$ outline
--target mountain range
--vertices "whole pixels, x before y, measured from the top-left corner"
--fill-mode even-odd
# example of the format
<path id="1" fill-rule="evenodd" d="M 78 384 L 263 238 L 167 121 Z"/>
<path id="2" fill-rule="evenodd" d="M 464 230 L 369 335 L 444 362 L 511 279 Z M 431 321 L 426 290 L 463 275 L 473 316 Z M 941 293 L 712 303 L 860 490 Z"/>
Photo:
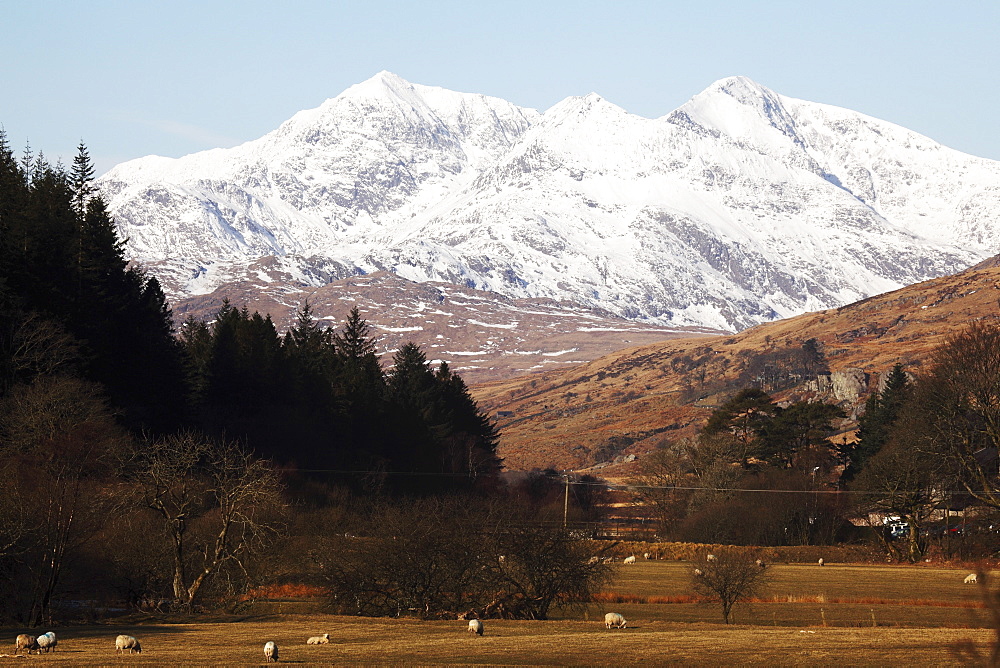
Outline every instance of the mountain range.
<path id="1" fill-rule="evenodd" d="M 810 311 L 835 307 L 968 267 L 1000 250 L 1000 163 L 956 152 L 899 126 L 844 109 L 782 96 L 742 76 L 718 81 L 674 111 L 654 120 L 635 116 L 596 95 L 568 98 L 542 113 L 490 97 L 413 84 L 385 71 L 312 109 L 301 112 L 264 137 L 230 149 L 217 149 L 174 159 L 151 156 L 117 165 L 98 181 L 126 241 L 128 254 L 158 276 L 173 302 L 253 281 L 271 283 L 276 290 L 309 288 L 383 271 L 418 284 L 433 282 L 493 293 L 508 299 L 549 299 L 652 325 L 705 327 L 732 331 Z"/>

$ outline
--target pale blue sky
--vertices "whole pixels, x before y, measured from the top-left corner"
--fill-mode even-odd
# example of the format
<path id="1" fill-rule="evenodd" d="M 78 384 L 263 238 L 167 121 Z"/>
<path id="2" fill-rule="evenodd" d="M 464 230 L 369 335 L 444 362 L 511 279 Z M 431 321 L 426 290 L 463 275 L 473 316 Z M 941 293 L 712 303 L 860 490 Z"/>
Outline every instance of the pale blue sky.
<path id="1" fill-rule="evenodd" d="M 529 1 L 247 1 L 243 2 L 107 0 L 74 1 L 4 0 L 0 30 L 0 122 L 18 153 L 28 142 L 52 161 L 70 162 L 80 140 L 86 142 L 100 172 L 121 161 L 150 154 L 176 156 L 258 138 L 301 109 L 311 108 L 385 68 L 412 82 L 500 97 L 542 111 L 565 97 L 595 92 L 633 113 L 649 117 L 663 116 L 720 78 L 742 74 L 784 95 L 850 108 L 916 130 L 950 147 L 1000 160 L 997 117 L 1000 113 L 1000 2 L 905 2 L 874 0 L 839 2 L 763 2 L 706 0 L 647 2 Z"/>

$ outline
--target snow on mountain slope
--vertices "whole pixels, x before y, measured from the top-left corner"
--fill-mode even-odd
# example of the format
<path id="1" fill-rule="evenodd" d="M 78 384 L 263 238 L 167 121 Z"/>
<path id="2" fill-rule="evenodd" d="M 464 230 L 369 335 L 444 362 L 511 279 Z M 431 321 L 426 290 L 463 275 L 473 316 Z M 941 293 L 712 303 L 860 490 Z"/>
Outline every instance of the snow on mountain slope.
<path id="1" fill-rule="evenodd" d="M 233 149 L 209 151 L 174 160 L 150 157 L 118 165 L 99 181 L 134 257 L 157 271 L 173 297 L 204 293 L 240 276 L 269 256 L 303 284 L 318 285 L 354 274 L 386 270 L 413 281 L 443 281 L 497 292 L 507 296 L 571 300 L 627 317 L 667 324 L 739 329 L 768 320 L 845 303 L 962 268 L 1000 251 L 1000 163 L 961 154 L 895 125 L 843 109 L 783 97 L 741 76 L 719 81 L 670 114 L 657 119 L 638 118 L 594 94 L 564 100 L 542 114 L 497 99 L 411 84 L 385 71 L 313 109 L 301 112 L 268 135 Z"/>

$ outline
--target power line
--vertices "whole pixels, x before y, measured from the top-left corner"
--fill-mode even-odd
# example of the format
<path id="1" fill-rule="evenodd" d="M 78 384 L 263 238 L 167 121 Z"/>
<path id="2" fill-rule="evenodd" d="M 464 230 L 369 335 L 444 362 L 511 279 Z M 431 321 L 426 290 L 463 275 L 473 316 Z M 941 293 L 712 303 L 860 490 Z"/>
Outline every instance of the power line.
<path id="1" fill-rule="evenodd" d="M 761 493 L 796 494 L 870 495 L 878 492 L 841 489 L 836 490 L 822 489 L 739 488 L 727 487 L 672 485 L 618 484 L 595 481 L 572 480 L 563 478 L 559 484 L 596 487 L 614 491 L 663 490 Z M 444 477 L 464 478 L 477 477 L 464 473 L 445 473 L 402 471 L 390 471 L 290 468 L 279 468 L 275 471 L 294 473 L 333 473 L 347 475 L 370 475 Z M 949 495 L 998 494 L 1000 491 L 984 490 L 937 490 L 934 494 Z"/>

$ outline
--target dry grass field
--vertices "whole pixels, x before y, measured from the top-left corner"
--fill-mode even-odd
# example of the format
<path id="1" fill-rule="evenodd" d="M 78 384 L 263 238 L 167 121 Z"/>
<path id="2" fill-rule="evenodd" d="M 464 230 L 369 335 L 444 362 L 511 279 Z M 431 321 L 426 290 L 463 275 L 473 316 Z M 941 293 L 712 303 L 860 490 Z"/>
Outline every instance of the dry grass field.
<path id="1" fill-rule="evenodd" d="M 971 643 L 986 653 L 994 635 L 986 626 L 986 611 L 978 607 L 977 587 L 961 583 L 966 572 L 952 568 L 840 565 L 772 565 L 772 585 L 760 601 L 736 609 L 736 625 L 723 625 L 716 605 L 660 602 L 686 599 L 690 564 L 675 562 L 642 562 L 620 569 L 620 576 L 603 597 L 610 601 L 581 610 L 560 610 L 550 622 L 486 620 L 486 634 L 481 638 L 468 634 L 463 621 L 423 621 L 408 619 L 366 619 L 321 614 L 309 603 L 283 602 L 238 619 L 200 619 L 195 623 L 166 623 L 154 620 L 56 627 L 60 643 L 55 653 L 25 658 L 0 657 L 0 666 L 38 664 L 70 666 L 125 665 L 255 665 L 263 662 L 262 645 L 270 639 L 279 643 L 281 663 L 308 665 L 525 665 L 628 666 L 632 665 L 913 666 L 963 665 L 958 649 Z M 121 632 L 138 636 L 144 645 L 143 655 L 119 656 L 114 653 L 114 637 Z M 628 629 L 608 631 L 602 625 L 604 611 L 621 611 L 629 620 Z M 307 646 L 306 637 L 330 632 L 331 645 Z M 3 652 L 12 653 L 14 636 L 25 629 L 6 628 Z"/>

